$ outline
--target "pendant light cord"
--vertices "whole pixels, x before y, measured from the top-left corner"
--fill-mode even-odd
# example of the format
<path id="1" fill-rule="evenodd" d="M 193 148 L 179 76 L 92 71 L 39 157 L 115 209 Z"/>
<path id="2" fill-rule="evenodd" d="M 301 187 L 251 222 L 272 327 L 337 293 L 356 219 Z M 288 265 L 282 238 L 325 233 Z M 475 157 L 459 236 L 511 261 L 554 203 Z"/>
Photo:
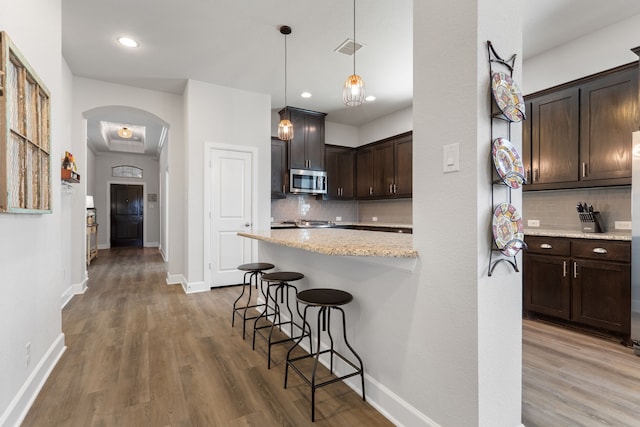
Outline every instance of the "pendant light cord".
<path id="1" fill-rule="evenodd" d="M 355 60 L 356 54 L 356 4 L 356 0 L 353 0 L 353 51 L 354 49 L 353 56 L 353 74 L 356 75 L 356 58 Z"/>
<path id="2" fill-rule="evenodd" d="M 285 70 L 284 75 L 285 79 L 284 83 L 285 83 L 284 91 L 284 95 L 285 107 L 287 106 L 287 35 L 286 33 L 284 38 L 285 48 Z"/>

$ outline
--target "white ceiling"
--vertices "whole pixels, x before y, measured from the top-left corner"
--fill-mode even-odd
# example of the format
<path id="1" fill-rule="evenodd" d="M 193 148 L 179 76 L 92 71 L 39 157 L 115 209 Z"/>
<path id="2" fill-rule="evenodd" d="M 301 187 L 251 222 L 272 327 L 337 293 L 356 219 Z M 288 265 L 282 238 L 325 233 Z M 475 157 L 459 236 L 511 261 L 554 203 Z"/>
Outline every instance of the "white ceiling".
<path id="1" fill-rule="evenodd" d="M 390 113 L 410 106 L 412 101 L 412 18 L 413 0 L 361 0 L 357 2 L 356 40 L 365 45 L 356 55 L 356 70 L 365 80 L 368 93 L 378 97 L 374 102 L 351 108 L 342 105 L 341 90 L 344 81 L 353 69 L 352 58 L 333 50 L 353 34 L 353 3 L 348 0 L 101 0 L 62 0 L 62 53 L 74 75 L 126 85 L 181 94 L 187 78 L 272 95 L 272 109 L 284 107 L 284 40 L 278 29 L 282 25 L 290 25 L 294 31 L 287 38 L 288 57 L 287 104 L 327 113 L 328 121 L 358 126 Z M 527 58 L 639 13 L 640 0 L 524 0 L 523 58 Z M 155 155 L 163 125 L 154 117 L 141 114 L 130 116 L 131 111 L 102 109 L 88 116 L 88 140 L 95 151 L 105 151 L 107 145 L 96 123 L 103 120 L 146 127 L 147 154 Z M 127 35 L 139 41 L 140 47 L 132 49 L 123 48 L 115 40 L 120 35 Z M 298 95 L 307 90 L 314 95 L 306 100 Z"/>

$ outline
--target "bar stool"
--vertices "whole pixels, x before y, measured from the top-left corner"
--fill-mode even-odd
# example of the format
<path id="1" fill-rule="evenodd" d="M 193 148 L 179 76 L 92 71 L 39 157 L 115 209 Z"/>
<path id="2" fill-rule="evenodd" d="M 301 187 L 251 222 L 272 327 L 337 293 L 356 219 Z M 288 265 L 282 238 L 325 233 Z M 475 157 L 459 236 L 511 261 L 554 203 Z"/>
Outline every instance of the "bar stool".
<path id="1" fill-rule="evenodd" d="M 347 340 L 345 314 L 340 306 L 350 303 L 354 297 L 349 293 L 341 290 L 324 288 L 315 288 L 300 292 L 297 296 L 297 301 L 304 304 L 303 325 L 307 326 L 307 309 L 315 307 L 319 308 L 317 318 L 317 335 L 316 352 L 310 345 L 310 354 L 292 358 L 290 353 L 302 342 L 300 337 L 289 350 L 287 356 L 285 369 L 284 388 L 287 388 L 288 370 L 290 366 L 311 388 L 311 421 L 315 422 L 315 393 L 316 389 L 357 375 L 361 375 L 362 393 L 363 401 L 366 401 L 365 394 L 364 373 L 362 360 L 352 347 Z M 330 373 L 333 374 L 333 356 L 336 355 L 353 368 L 353 372 L 318 383 L 316 377 L 317 370 L 320 354 L 330 353 Z M 339 310 L 342 314 L 342 322 L 343 338 L 346 345 L 358 361 L 357 365 L 334 349 L 334 342 L 331 332 L 331 310 Z M 295 363 L 308 358 L 315 358 L 310 378 L 306 376 Z M 330 341 L 330 349 L 320 350 L 322 331 L 326 331 Z"/>
<path id="2" fill-rule="evenodd" d="M 238 266 L 237 270 L 245 271 L 243 279 L 243 285 L 242 292 L 238 298 L 234 301 L 232 316 L 232 327 L 234 327 L 235 317 L 237 315 L 241 317 L 243 321 L 243 328 L 242 333 L 243 341 L 245 338 L 246 322 L 249 320 L 255 319 L 260 316 L 255 316 L 247 317 L 247 313 L 248 309 L 262 307 L 267 303 L 266 294 L 262 288 L 262 284 L 261 282 L 260 290 L 265 298 L 265 304 L 259 304 L 251 305 L 252 293 L 252 285 L 255 285 L 256 289 L 258 289 L 258 281 L 265 270 L 269 270 L 274 268 L 274 265 L 270 263 L 249 263 Z M 248 288 L 248 297 L 245 305 L 237 305 L 244 295 Z"/>
<path id="3" fill-rule="evenodd" d="M 274 345 L 298 339 L 302 340 L 307 335 L 311 345 L 310 326 L 307 333 L 305 328 L 295 321 L 293 312 L 289 302 L 289 295 L 291 290 L 297 296 L 297 288 L 289 283 L 304 278 L 303 274 L 296 272 L 275 272 L 262 275 L 262 281 L 267 282 L 266 303 L 265 308 L 262 313 L 255 319 L 254 328 L 252 349 L 255 350 L 256 334 L 267 340 L 267 349 L 268 369 L 270 369 L 271 363 L 271 347 Z M 282 339 L 276 339 L 273 334 L 276 327 L 281 331 L 285 325 L 289 325 L 289 337 Z M 273 321 L 269 324 L 259 326 L 258 323 L 263 316 L 268 321 L 269 315 L 268 311 L 270 298 L 273 303 L 274 312 L 272 313 Z M 288 319 L 283 319 L 282 313 L 282 309 L 286 309 L 289 315 Z M 294 335 L 294 327 L 301 331 L 301 335 Z M 300 319 L 303 318 L 296 303 L 296 310 Z M 280 298 L 280 303 L 278 303 L 278 294 Z M 268 329 L 268 335 L 264 330 Z"/>

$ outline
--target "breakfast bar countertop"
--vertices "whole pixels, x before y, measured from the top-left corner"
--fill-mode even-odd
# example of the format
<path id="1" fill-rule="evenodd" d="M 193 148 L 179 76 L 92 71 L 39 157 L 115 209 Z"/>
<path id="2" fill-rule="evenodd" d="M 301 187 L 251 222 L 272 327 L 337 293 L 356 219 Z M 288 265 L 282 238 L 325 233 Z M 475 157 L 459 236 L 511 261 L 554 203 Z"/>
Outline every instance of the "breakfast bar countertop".
<path id="1" fill-rule="evenodd" d="M 367 231 L 336 228 L 306 228 L 304 229 L 279 229 L 245 232 L 239 232 L 238 235 L 271 243 L 328 255 L 371 257 L 404 258 L 418 258 L 418 252 L 413 247 L 413 239 L 411 234 L 395 233 L 384 233 L 376 231 Z"/>

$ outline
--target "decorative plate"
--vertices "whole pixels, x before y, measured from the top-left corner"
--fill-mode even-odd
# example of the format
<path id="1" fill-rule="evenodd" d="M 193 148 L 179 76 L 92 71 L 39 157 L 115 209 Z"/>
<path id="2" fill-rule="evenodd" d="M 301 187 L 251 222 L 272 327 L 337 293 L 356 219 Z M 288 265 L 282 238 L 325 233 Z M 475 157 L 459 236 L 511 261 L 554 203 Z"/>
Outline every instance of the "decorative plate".
<path id="1" fill-rule="evenodd" d="M 495 209 L 493 217 L 493 232 L 494 240 L 498 249 L 506 256 L 515 256 L 524 246 L 524 228 L 521 217 L 514 206 L 508 203 L 502 203 Z"/>
<path id="2" fill-rule="evenodd" d="M 505 117 L 512 122 L 521 122 L 525 117 L 525 107 L 522 95 L 517 85 L 507 73 L 503 72 L 495 72 L 492 76 L 491 88 L 493 96 L 499 108 Z"/>
<path id="3" fill-rule="evenodd" d="M 492 154 L 493 160 L 497 173 L 506 185 L 514 189 L 519 188 L 525 181 L 524 175 L 525 171 L 522 161 L 515 147 L 510 141 L 505 138 L 500 137 L 495 140 L 492 145 Z"/>

